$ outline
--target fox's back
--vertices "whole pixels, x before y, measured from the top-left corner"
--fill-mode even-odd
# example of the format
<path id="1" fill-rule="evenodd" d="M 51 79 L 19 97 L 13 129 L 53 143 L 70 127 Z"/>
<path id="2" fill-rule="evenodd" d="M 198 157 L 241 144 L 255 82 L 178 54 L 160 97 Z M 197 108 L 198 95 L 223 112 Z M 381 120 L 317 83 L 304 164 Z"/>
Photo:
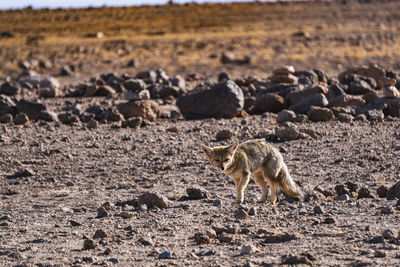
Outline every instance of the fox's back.
<path id="1" fill-rule="evenodd" d="M 281 157 L 279 151 L 270 144 L 263 139 L 253 139 L 255 140 L 250 140 L 243 143 L 239 145 L 235 153 L 234 157 L 243 157 L 245 153 L 246 160 L 251 172 L 253 172 L 260 168 L 262 164 L 274 158 L 280 160 Z"/>

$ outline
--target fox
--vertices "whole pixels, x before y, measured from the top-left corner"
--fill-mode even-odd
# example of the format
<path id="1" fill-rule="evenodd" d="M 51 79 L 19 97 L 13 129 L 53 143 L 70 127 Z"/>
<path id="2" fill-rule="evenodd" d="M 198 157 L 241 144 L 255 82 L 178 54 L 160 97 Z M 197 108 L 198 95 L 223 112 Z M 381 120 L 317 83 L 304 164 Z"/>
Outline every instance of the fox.
<path id="1" fill-rule="evenodd" d="M 233 180 L 236 188 L 236 201 L 241 204 L 244 200 L 244 191 L 252 177 L 263 193 L 257 201 L 262 203 L 267 201 L 268 193 L 266 182 L 269 184 L 271 192 L 271 203 L 276 204 L 278 189 L 279 187 L 291 197 L 300 201 L 304 199 L 304 194 L 292 178 L 281 154 L 278 149 L 264 139 L 253 139 L 242 143 L 236 142 L 230 145 L 225 146 L 209 147 L 205 145 L 201 145 L 201 149 L 203 150 L 213 167 L 221 170 Z"/>

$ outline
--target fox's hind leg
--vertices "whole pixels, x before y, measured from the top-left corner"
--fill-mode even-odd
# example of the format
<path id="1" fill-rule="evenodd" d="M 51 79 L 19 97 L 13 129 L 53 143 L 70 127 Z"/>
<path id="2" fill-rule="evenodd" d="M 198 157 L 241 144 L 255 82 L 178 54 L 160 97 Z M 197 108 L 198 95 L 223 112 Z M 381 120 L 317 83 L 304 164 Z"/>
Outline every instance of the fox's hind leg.
<path id="1" fill-rule="evenodd" d="M 254 180 L 256 183 L 260 188 L 262 192 L 262 195 L 261 198 L 257 201 L 261 203 L 266 201 L 268 197 L 268 189 L 266 185 L 266 183 L 262 170 L 259 170 L 252 174 L 254 175 L 253 176 Z"/>

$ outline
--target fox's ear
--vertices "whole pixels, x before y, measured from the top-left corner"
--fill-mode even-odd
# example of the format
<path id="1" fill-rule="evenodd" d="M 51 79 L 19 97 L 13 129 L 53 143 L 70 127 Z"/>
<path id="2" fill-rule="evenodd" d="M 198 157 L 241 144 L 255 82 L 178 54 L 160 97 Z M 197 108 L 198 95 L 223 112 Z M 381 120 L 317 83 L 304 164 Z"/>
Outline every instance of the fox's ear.
<path id="1" fill-rule="evenodd" d="M 204 151 L 208 158 L 211 158 L 212 157 L 213 149 L 207 146 L 203 145 L 201 145 L 202 150 Z"/>
<path id="2" fill-rule="evenodd" d="M 233 154 L 234 152 L 237 148 L 239 144 L 240 143 L 236 142 L 235 143 L 229 146 L 228 147 L 228 151 Z"/>

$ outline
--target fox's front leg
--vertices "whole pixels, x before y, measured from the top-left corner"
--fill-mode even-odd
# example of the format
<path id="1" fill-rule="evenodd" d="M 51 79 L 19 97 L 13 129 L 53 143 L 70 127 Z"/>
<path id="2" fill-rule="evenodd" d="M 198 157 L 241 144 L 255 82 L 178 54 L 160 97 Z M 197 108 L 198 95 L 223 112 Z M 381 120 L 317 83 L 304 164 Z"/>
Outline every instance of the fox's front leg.
<path id="1" fill-rule="evenodd" d="M 241 177 L 237 180 L 235 180 L 236 188 L 237 199 L 236 199 L 238 203 L 243 203 L 244 199 L 244 191 L 250 179 L 250 172 L 246 171 L 245 171 Z"/>

